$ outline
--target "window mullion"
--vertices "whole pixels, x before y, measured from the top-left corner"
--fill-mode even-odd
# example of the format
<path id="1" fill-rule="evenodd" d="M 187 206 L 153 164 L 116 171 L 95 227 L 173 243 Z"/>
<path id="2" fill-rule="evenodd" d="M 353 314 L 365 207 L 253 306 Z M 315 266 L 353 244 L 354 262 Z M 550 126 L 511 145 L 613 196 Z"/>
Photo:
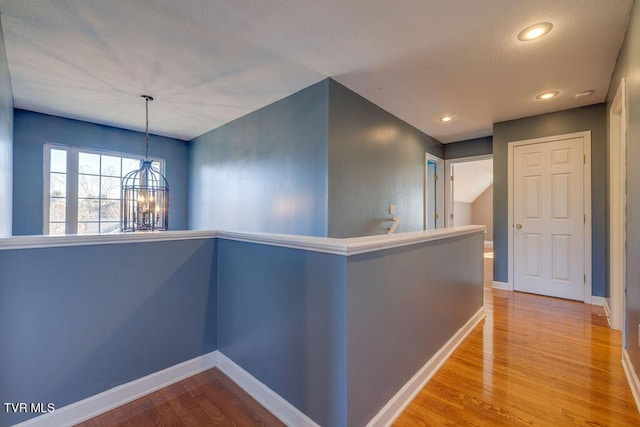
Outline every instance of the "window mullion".
<path id="1" fill-rule="evenodd" d="M 68 162 L 67 191 L 66 227 L 67 234 L 77 234 L 78 230 L 78 178 L 79 150 L 73 148 L 69 150 Z"/>
<path id="2" fill-rule="evenodd" d="M 43 156 L 43 226 L 43 234 L 48 235 L 50 231 L 50 185 L 51 175 L 50 171 L 51 167 L 51 147 L 45 144 L 45 148 Z"/>

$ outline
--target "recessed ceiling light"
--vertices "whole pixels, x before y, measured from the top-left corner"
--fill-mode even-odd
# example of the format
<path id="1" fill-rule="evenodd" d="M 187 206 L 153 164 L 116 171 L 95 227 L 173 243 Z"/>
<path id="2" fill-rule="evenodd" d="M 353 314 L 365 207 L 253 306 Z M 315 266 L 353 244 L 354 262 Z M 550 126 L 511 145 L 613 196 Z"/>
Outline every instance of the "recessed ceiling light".
<path id="1" fill-rule="evenodd" d="M 542 22 L 530 26 L 524 29 L 518 34 L 517 38 L 522 41 L 529 41 L 534 40 L 543 36 L 550 32 L 553 26 L 550 22 Z"/>
<path id="2" fill-rule="evenodd" d="M 588 91 L 581 92 L 576 94 L 575 97 L 576 100 L 581 98 L 590 96 L 595 92 L 592 90 L 586 90 Z"/>
<path id="3" fill-rule="evenodd" d="M 536 97 L 536 99 L 543 100 L 547 100 L 557 96 L 560 93 L 557 91 L 549 91 L 538 94 Z"/>
<path id="4" fill-rule="evenodd" d="M 438 119 L 442 122 L 451 122 L 449 121 L 453 120 L 453 116 L 446 115 L 441 117 Z"/>

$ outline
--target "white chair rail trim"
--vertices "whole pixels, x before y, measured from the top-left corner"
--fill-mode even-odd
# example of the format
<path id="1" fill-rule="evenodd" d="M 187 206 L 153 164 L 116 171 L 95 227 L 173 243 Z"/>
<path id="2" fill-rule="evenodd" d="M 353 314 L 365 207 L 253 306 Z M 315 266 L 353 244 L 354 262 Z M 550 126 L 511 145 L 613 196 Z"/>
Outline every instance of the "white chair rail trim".
<path id="1" fill-rule="evenodd" d="M 138 243 L 216 238 L 317 252 L 348 256 L 412 245 L 480 232 L 484 232 L 485 226 L 466 226 L 386 235 L 380 235 L 340 239 L 334 238 L 266 233 L 255 233 L 211 230 L 207 231 L 138 232 L 102 235 L 27 236 L 20 236 L 0 238 L 0 250 L 33 249 L 38 248 Z"/>

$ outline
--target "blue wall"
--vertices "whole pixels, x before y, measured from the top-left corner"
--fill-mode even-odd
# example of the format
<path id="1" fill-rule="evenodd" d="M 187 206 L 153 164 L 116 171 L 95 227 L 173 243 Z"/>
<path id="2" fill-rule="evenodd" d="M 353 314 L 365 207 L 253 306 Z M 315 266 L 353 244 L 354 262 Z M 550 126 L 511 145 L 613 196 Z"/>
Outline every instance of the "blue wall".
<path id="1" fill-rule="evenodd" d="M 17 109 L 14 112 L 14 125 L 13 178 L 14 182 L 13 203 L 13 235 L 36 235 L 43 233 L 43 144 L 48 143 L 111 151 L 144 156 L 144 134 L 128 130 Z M 170 190 L 169 229 L 174 230 L 187 229 L 188 165 L 188 147 L 186 142 L 175 139 L 151 135 L 150 140 L 149 155 L 165 159 L 165 170 Z"/>
<path id="2" fill-rule="evenodd" d="M 605 199 L 605 186 L 606 182 L 605 165 L 606 122 L 604 104 L 594 105 L 494 124 L 493 148 L 494 186 L 494 280 L 508 282 L 508 142 L 586 131 L 591 131 L 591 183 L 592 223 L 592 294 L 596 296 L 605 296 L 606 270 L 605 248 L 606 244 Z"/>
<path id="3" fill-rule="evenodd" d="M 468 235 L 349 257 L 217 238 L 28 249 L 0 250 L 0 394 L 5 401 L 53 403 L 58 408 L 217 349 L 321 426 L 365 425 L 482 305 L 482 231 Z M 0 425 L 11 424 L 39 414 L 8 414 L 0 411 Z M 152 270 L 142 270 L 138 267 L 151 259 L 155 262 Z"/>
<path id="4" fill-rule="evenodd" d="M 398 232 L 422 230 L 424 226 L 424 157 L 425 151 L 443 157 L 442 144 L 333 80 L 327 79 L 297 93 L 190 141 L 190 207 L 189 227 L 195 229 L 223 229 L 337 237 L 349 237 L 386 233 L 389 223 L 388 204 L 395 204 L 401 221 Z"/>
<path id="5" fill-rule="evenodd" d="M 218 248 L 218 342 L 220 351 L 319 424 L 325 426 L 346 426 L 347 403 L 346 392 L 346 320 L 346 257 L 342 256 L 240 242 L 220 240 Z"/>
<path id="6" fill-rule="evenodd" d="M 348 426 L 364 426 L 410 380 L 483 305 L 483 232 L 399 248 L 348 257 L 348 274 Z"/>
<path id="7" fill-rule="evenodd" d="M 238 231 L 255 231 L 318 236 L 327 236 L 327 113 L 328 82 L 325 80 L 196 138 L 190 142 L 189 159 L 190 186 L 189 191 L 189 228 L 194 229 L 224 229 Z"/>
<path id="8" fill-rule="evenodd" d="M 443 145 L 444 159 L 453 159 L 476 156 L 492 154 L 493 152 L 493 137 L 490 136 L 485 137 L 449 143 Z"/>
<path id="9" fill-rule="evenodd" d="M 215 239 L 195 239 L 179 241 L 0 251 L 0 354 L 0 396 L 6 402 L 52 402 L 58 408 L 217 349 L 216 302 Z M 0 425 L 9 425 L 23 420 L 33 414 L 10 414 L 0 411 Z M 142 270 L 140 266 L 153 259 L 154 268 Z"/>
<path id="10" fill-rule="evenodd" d="M 0 21 L 0 236 L 10 236 L 12 232 L 12 201 L 13 185 L 12 181 L 13 149 L 13 100 L 12 89 L 5 48 L 2 26 Z"/>
<path id="11" fill-rule="evenodd" d="M 329 105 L 329 161 L 328 236 L 341 238 L 380 234 L 385 234 L 391 224 L 390 219 L 395 216 L 401 219 L 396 232 L 424 230 L 424 205 L 425 151 L 443 158 L 442 144 L 438 141 L 403 121 L 337 82 L 330 80 Z M 390 204 L 396 205 L 396 215 L 390 215 L 388 208 Z"/>

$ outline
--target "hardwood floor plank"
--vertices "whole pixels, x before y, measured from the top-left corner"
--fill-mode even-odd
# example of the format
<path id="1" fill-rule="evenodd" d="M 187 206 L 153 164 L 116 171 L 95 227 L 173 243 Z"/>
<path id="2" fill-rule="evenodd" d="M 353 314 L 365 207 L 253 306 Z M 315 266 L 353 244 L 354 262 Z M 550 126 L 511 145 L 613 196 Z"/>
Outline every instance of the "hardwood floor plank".
<path id="1" fill-rule="evenodd" d="M 564 426 L 569 425 L 607 426 L 640 426 L 640 417 L 627 382 L 621 363 L 621 334 L 610 329 L 602 308 L 581 303 L 534 295 L 493 289 L 486 270 L 493 267 L 490 259 L 485 258 L 485 305 L 487 316 L 468 336 L 395 422 L 395 426 L 488 425 Z"/>
<path id="2" fill-rule="evenodd" d="M 217 369 L 212 369 L 181 381 L 82 423 L 78 425 L 84 427 L 120 426 L 124 427 L 179 426 L 283 426 L 283 424 L 243 390 Z"/>

